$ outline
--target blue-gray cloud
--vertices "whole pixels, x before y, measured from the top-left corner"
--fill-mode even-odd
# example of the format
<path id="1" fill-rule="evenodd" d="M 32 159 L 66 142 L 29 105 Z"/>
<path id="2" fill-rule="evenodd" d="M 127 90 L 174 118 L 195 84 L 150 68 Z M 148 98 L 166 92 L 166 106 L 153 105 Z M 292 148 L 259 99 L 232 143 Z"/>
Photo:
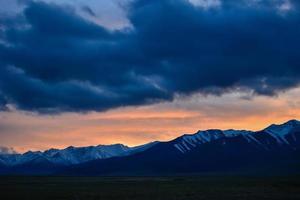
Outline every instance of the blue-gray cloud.
<path id="1" fill-rule="evenodd" d="M 129 6 L 128 17 L 132 25 L 131 29 L 112 31 L 81 17 L 70 7 L 48 3 L 28 1 L 22 14 L 9 19 L 1 19 L 0 50 L 1 67 L 0 72 L 0 104 L 14 104 L 20 109 L 42 112 L 49 112 L 105 110 L 126 105 L 138 105 L 167 100 L 172 100 L 175 94 L 190 94 L 195 92 L 220 93 L 236 88 L 243 88 L 251 90 L 256 94 L 273 95 L 281 91 L 295 87 L 299 84 L 300 66 L 300 25 L 299 3 L 291 0 L 292 10 L 282 13 L 278 6 L 285 1 L 260 1 L 259 5 L 253 5 L 247 1 L 223 1 L 217 8 L 203 9 L 184 0 L 136 0 Z"/>
<path id="2" fill-rule="evenodd" d="M 0 155 L 3 154 L 16 154 L 17 153 L 13 148 L 0 146 Z"/>

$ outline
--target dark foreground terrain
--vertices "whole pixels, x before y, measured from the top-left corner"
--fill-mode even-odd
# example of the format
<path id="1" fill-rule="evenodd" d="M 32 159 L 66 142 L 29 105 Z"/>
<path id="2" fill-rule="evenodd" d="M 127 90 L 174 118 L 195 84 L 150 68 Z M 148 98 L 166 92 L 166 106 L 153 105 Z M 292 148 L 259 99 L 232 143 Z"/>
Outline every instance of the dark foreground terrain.
<path id="1" fill-rule="evenodd" d="M 217 200 L 226 199 L 230 200 L 237 199 L 252 200 L 273 199 L 282 199 L 286 200 L 291 199 L 300 199 L 300 176 L 288 177 L 205 177 L 146 177 L 114 178 L 92 177 L 0 177 L 0 199 L 7 200 L 14 199 L 23 200 L 27 199 L 34 200 L 65 200 L 82 200 L 147 200 L 197 200 L 201 199 L 210 200 Z"/>

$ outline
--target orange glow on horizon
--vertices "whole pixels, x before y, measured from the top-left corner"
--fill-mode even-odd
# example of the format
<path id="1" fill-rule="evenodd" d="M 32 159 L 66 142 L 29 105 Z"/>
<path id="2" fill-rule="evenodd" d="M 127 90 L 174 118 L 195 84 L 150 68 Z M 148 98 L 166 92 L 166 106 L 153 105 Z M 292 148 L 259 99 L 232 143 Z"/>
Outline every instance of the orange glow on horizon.
<path id="1" fill-rule="evenodd" d="M 282 123 L 291 119 L 300 119 L 300 101 L 296 102 L 300 97 L 300 89 L 295 89 L 282 94 L 277 97 L 269 97 L 259 96 L 252 99 L 241 98 L 243 94 L 232 93 L 224 95 L 220 97 L 212 96 L 204 97 L 200 95 L 196 95 L 189 97 L 178 97 L 172 102 L 166 102 L 145 106 L 120 108 L 104 112 L 93 112 L 85 114 L 65 113 L 58 115 L 41 115 L 17 111 L 5 112 L 0 113 L 1 142 L 1 146 L 14 147 L 17 151 L 24 152 L 28 150 L 44 150 L 50 148 L 65 148 L 68 146 L 86 146 L 104 144 L 122 143 L 131 146 L 138 145 L 153 141 L 164 141 L 171 140 L 185 133 L 194 133 L 199 130 L 214 129 L 237 129 L 260 130 L 273 123 Z"/>

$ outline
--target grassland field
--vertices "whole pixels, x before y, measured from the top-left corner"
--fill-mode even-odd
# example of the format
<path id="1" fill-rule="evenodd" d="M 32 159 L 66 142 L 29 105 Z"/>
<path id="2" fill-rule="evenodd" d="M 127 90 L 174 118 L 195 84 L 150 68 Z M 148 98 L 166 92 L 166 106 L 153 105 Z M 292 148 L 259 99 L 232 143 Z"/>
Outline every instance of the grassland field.
<path id="1" fill-rule="evenodd" d="M 0 199 L 3 200 L 203 200 L 285 200 L 300 200 L 300 176 L 270 177 L 238 177 L 218 176 L 168 177 L 25 177 L 14 177 L 4 176 L 0 178 Z"/>

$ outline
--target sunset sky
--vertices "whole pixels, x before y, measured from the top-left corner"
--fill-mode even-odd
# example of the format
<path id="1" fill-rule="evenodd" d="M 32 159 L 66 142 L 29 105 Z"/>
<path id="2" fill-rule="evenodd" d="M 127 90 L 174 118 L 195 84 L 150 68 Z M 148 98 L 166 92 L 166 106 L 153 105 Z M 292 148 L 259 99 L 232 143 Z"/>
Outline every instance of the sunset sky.
<path id="1" fill-rule="evenodd" d="M 300 119 L 300 1 L 293 0 L 121 0 L 0 0 L 0 147 L 10 147 L 19 152 L 52 148 L 64 148 L 68 146 L 83 146 L 120 143 L 132 146 L 157 140 L 162 141 L 173 139 L 183 134 L 208 129 L 237 129 L 260 130 L 273 123 L 282 123 L 291 119 Z"/>

